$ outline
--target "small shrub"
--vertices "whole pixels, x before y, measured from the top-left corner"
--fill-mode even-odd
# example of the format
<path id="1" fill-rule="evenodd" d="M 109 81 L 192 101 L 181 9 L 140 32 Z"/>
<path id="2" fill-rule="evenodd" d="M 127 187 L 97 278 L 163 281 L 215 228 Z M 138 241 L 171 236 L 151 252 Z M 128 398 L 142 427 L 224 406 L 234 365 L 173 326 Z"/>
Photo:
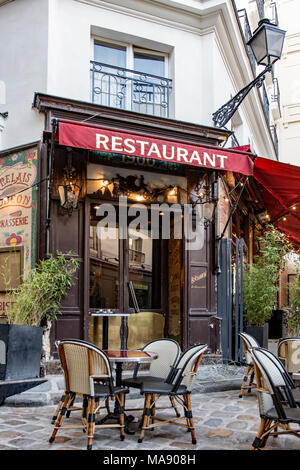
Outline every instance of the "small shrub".
<path id="1" fill-rule="evenodd" d="M 40 326 L 43 320 L 54 320 L 60 312 L 59 310 L 62 300 L 72 286 L 74 281 L 74 275 L 78 268 L 80 262 L 77 258 L 71 257 L 69 252 L 67 255 L 58 252 L 56 256 L 50 255 L 45 259 L 40 261 L 34 269 L 32 269 L 28 277 L 16 288 L 7 294 L 11 303 L 11 305 L 7 313 L 8 321 L 11 324 L 18 324 L 36 326 Z"/>
<path id="2" fill-rule="evenodd" d="M 296 276 L 294 281 L 290 287 L 290 306 L 285 309 L 286 313 L 286 317 L 288 333 L 289 336 L 300 336 L 300 262 L 299 257 L 296 263 Z"/>
<path id="3" fill-rule="evenodd" d="M 285 263 L 284 256 L 294 248 L 285 236 L 271 225 L 268 225 L 264 234 L 259 239 L 261 247 L 259 256 L 255 257 L 255 264 L 249 265 L 244 277 L 244 300 L 245 318 L 248 324 L 260 326 L 264 325 L 272 317 L 272 311 L 276 305 L 277 301 L 277 294 L 279 289 L 278 280 L 280 269 L 283 269 Z"/>

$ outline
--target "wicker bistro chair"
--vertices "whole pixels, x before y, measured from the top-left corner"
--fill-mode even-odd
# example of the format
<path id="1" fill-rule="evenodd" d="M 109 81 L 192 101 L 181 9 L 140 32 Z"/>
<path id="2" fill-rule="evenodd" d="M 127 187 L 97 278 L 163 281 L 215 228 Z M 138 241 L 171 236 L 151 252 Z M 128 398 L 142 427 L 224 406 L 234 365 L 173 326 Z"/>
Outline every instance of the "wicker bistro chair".
<path id="1" fill-rule="evenodd" d="M 121 387 L 116 388 L 113 383 L 111 367 L 109 360 L 103 351 L 91 344 L 83 341 L 75 340 L 64 340 L 59 342 L 58 347 L 58 351 L 65 378 L 65 388 L 64 401 L 59 411 L 49 443 L 53 443 L 59 429 L 64 429 L 81 428 L 88 433 L 88 438 L 87 449 L 91 451 L 95 428 L 112 428 L 116 427 L 120 429 L 120 439 L 125 440 L 124 419 L 124 407 L 125 395 L 129 390 L 125 388 Z M 119 402 L 119 424 L 95 424 L 95 416 L 101 408 L 101 404 L 110 398 L 115 398 Z M 83 402 L 82 425 L 70 425 L 62 426 L 62 422 L 65 415 L 72 408 L 70 408 L 74 401 L 74 395 L 83 395 Z"/>
<path id="2" fill-rule="evenodd" d="M 291 397 L 292 400 L 294 400 L 294 405 L 296 406 L 300 406 L 300 389 L 296 387 L 296 386 L 290 375 L 283 364 L 281 360 L 274 354 L 270 351 L 266 349 L 260 347 L 260 351 L 272 360 L 282 374 L 283 378 L 286 382 L 287 386 L 290 387 Z M 285 402 L 284 397 L 282 397 L 283 404 Z"/>
<path id="3" fill-rule="evenodd" d="M 294 372 L 300 372 L 300 337 L 291 337 L 289 338 L 284 338 L 279 340 L 277 350 L 278 357 L 283 361 L 286 369 L 291 375 Z"/>
<path id="4" fill-rule="evenodd" d="M 146 430 L 150 430 L 156 427 L 164 424 L 171 423 L 186 427 L 191 433 L 192 443 L 196 445 L 196 438 L 194 429 L 190 395 L 192 391 L 199 366 L 204 353 L 207 349 L 208 345 L 199 345 L 191 348 L 182 354 L 173 373 L 172 380 L 168 382 L 159 380 L 148 381 L 144 383 L 141 388 L 141 394 L 145 394 L 144 410 L 141 421 L 141 433 L 138 442 L 140 443 L 143 441 Z M 184 417 L 164 418 L 156 415 L 156 404 L 161 396 L 167 396 L 171 397 L 183 406 L 184 413 Z M 186 423 L 178 422 L 185 419 Z"/>
<path id="5" fill-rule="evenodd" d="M 68 392 L 65 390 L 62 395 L 60 399 L 56 410 L 54 414 L 51 419 L 51 424 L 55 424 L 59 413 L 64 403 L 66 397 L 66 393 L 70 393 L 70 399 L 67 405 L 65 415 L 66 419 L 70 417 L 72 411 L 78 411 L 76 410 L 82 411 L 83 418 L 86 414 L 86 412 L 88 405 L 88 400 L 86 396 L 79 393 L 72 392 Z M 107 397 L 105 401 L 105 407 L 100 408 L 106 408 L 107 412 L 110 413 L 109 402 L 109 397 Z M 82 397 L 82 406 L 74 405 L 75 401 L 78 397 Z M 77 342 L 87 344 L 89 345 L 90 343 L 83 340 L 72 339 L 73 342 Z M 97 395 L 95 402 L 97 407 L 99 402 L 99 397 Z M 58 339 L 55 344 L 58 350 L 58 347 L 60 342 Z"/>
<path id="6" fill-rule="evenodd" d="M 246 372 L 240 389 L 239 398 L 242 398 L 245 388 L 250 393 L 252 389 L 256 387 L 256 384 L 253 382 L 254 378 L 254 369 L 251 355 L 248 350 L 253 347 L 258 347 L 260 346 L 253 336 L 243 332 L 240 332 L 239 335 L 241 338 L 243 344 L 245 361 L 247 366 Z M 249 378 L 249 384 L 247 384 Z"/>
<path id="7" fill-rule="evenodd" d="M 174 369 L 179 357 L 181 351 L 179 345 L 175 340 L 169 339 L 160 339 L 149 342 L 141 349 L 146 352 L 154 352 L 158 354 L 158 358 L 151 362 L 148 375 L 139 374 L 139 364 L 137 364 L 134 370 L 133 377 L 124 379 L 122 383 L 124 386 L 141 389 L 144 384 L 155 380 L 164 382 L 171 378 L 175 369 Z M 174 409 L 178 417 L 180 415 L 177 408 L 173 397 L 170 397 L 171 405 Z"/>
<path id="8" fill-rule="evenodd" d="M 265 446 L 268 438 L 271 434 L 275 437 L 281 434 L 293 434 L 300 438 L 300 409 L 297 408 L 292 394 L 292 390 L 284 372 L 280 368 L 272 356 L 264 348 L 252 348 L 250 351 L 253 361 L 257 384 L 258 402 L 261 421 L 258 433 L 252 444 L 251 450 L 259 449 Z"/>

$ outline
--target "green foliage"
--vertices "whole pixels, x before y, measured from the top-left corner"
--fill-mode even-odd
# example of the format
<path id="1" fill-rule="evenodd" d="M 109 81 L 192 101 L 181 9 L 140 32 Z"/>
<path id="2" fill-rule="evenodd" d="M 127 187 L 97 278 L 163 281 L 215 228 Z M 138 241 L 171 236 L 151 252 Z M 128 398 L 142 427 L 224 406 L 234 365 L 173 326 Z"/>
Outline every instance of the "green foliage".
<path id="1" fill-rule="evenodd" d="M 78 269 L 80 261 L 69 254 L 64 255 L 58 252 L 57 256 L 49 255 L 46 260 L 41 260 L 34 269 L 32 269 L 28 278 L 15 289 L 12 290 L 8 295 L 12 303 L 7 314 L 9 323 L 36 326 L 40 326 L 43 320 L 52 320 L 56 318 L 59 313 L 60 305 L 63 298 L 72 286 L 74 281 L 74 274 Z"/>
<path id="2" fill-rule="evenodd" d="M 278 284 L 278 280 L 280 269 L 283 269 L 285 263 L 284 256 L 289 252 L 293 250 L 293 246 L 288 240 L 285 235 L 280 232 L 271 225 L 268 225 L 264 234 L 259 238 L 260 246 L 260 254 L 255 259 L 255 263 L 248 266 L 248 270 L 244 273 L 244 299 L 245 317 L 248 324 L 253 325 L 262 326 L 271 318 L 273 310 L 277 302 Z"/>
<path id="3" fill-rule="evenodd" d="M 288 332 L 289 336 L 300 336 L 300 261 L 299 256 L 296 263 L 296 277 L 290 288 L 290 307 L 286 308 L 287 320 L 287 324 Z"/>

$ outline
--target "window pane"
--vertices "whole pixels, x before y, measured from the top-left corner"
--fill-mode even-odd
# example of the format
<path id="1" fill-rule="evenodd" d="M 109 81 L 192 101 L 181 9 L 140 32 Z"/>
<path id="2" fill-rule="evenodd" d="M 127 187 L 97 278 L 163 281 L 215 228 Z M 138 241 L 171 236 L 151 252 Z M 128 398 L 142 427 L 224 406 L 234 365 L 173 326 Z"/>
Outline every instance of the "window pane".
<path id="1" fill-rule="evenodd" d="M 165 75 L 164 58 L 165 57 L 152 55 L 136 52 L 134 54 L 134 70 L 155 75 L 163 76 Z"/>
<path id="2" fill-rule="evenodd" d="M 104 63 L 110 65 L 126 68 L 126 48 L 117 46 L 112 46 L 96 43 L 94 45 L 94 60 L 98 62 Z"/>
<path id="3" fill-rule="evenodd" d="M 90 226 L 90 308 L 103 308 L 114 309 L 118 308 L 119 274 L 119 254 L 118 229 L 116 229 L 117 232 L 116 239 L 102 239 L 97 236 L 97 231 L 96 222 L 92 222 Z"/>
<path id="4" fill-rule="evenodd" d="M 132 281 L 138 304 L 141 310 L 150 309 L 161 309 L 161 283 L 162 279 L 161 274 L 161 241 L 151 239 L 149 235 L 149 239 L 141 239 L 143 238 L 133 239 L 129 238 L 129 280 Z M 130 295 L 130 307 L 134 307 L 134 304 Z"/>

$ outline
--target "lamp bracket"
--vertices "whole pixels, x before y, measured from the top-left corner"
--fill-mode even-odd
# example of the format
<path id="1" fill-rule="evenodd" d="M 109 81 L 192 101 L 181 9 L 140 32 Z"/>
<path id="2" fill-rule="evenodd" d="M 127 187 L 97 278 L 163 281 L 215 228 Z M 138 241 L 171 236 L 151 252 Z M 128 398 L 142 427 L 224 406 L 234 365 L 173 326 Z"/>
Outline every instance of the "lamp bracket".
<path id="1" fill-rule="evenodd" d="M 226 123 L 230 120 L 237 109 L 244 99 L 248 94 L 254 86 L 261 87 L 264 79 L 265 79 L 265 74 L 272 71 L 272 66 L 270 63 L 256 78 L 241 90 L 232 98 L 215 112 L 213 114 L 213 121 L 215 126 L 220 128 L 226 125 Z"/>

